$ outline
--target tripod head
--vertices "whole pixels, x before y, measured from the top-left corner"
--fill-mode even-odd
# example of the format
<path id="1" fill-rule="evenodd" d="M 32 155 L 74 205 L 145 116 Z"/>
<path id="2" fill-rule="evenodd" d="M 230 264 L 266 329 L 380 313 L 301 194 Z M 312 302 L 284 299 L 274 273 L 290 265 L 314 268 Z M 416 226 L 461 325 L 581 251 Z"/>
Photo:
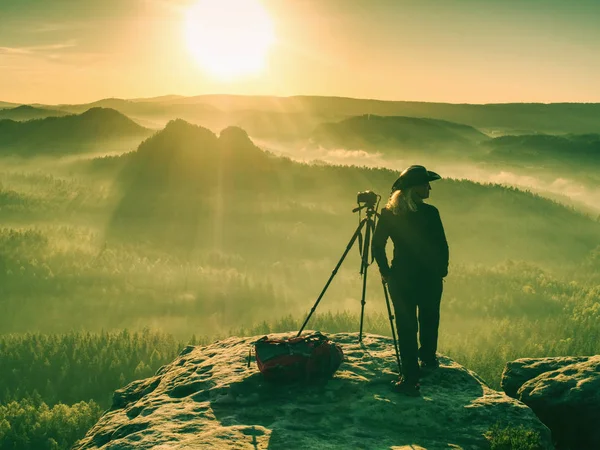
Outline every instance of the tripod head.
<path id="1" fill-rule="evenodd" d="M 351 211 L 354 213 L 359 212 L 366 208 L 366 213 L 369 218 L 377 214 L 378 206 L 381 199 L 381 196 L 372 191 L 368 190 L 368 191 L 359 192 L 357 195 L 357 202 L 358 206 Z"/>

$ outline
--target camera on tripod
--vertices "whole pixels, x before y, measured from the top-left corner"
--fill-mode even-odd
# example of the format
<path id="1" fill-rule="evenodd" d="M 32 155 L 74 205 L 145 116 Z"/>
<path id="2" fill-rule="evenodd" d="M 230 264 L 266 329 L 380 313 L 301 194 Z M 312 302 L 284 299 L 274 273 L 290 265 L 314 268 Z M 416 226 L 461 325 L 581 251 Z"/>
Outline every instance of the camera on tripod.
<path id="1" fill-rule="evenodd" d="M 362 344 L 364 312 L 366 302 L 367 272 L 368 268 L 372 262 L 369 258 L 371 247 L 371 240 L 372 236 L 375 232 L 377 221 L 380 215 L 377 211 L 381 196 L 372 191 L 368 190 L 357 193 L 357 201 L 358 207 L 352 209 L 354 213 L 359 212 L 359 225 L 352 236 L 342 256 L 334 269 L 320 294 L 298 332 L 297 336 L 300 336 L 324 295 L 354 243 L 358 240 L 361 259 L 361 265 L 360 272 L 362 279 L 361 312 L 360 319 L 359 340 Z M 383 287 L 390 323 L 399 373 L 401 373 L 401 368 L 399 352 L 394 325 L 394 317 L 391 307 L 386 282 L 382 279 Z M 366 208 L 366 217 L 362 218 L 360 212 Z M 365 233 L 363 238 L 363 227 Z"/>
<path id="2" fill-rule="evenodd" d="M 357 203 L 364 203 L 367 208 L 374 208 L 379 198 L 379 197 L 375 192 L 368 190 L 367 191 L 359 192 L 357 195 Z"/>
<path id="3" fill-rule="evenodd" d="M 359 212 L 366 208 L 367 215 L 372 216 L 377 214 L 376 209 L 377 211 L 378 206 L 381 196 L 372 191 L 368 190 L 366 191 L 362 191 L 357 194 L 357 202 L 358 206 L 351 211 L 354 213 Z M 373 228 L 374 231 L 374 225 Z"/>

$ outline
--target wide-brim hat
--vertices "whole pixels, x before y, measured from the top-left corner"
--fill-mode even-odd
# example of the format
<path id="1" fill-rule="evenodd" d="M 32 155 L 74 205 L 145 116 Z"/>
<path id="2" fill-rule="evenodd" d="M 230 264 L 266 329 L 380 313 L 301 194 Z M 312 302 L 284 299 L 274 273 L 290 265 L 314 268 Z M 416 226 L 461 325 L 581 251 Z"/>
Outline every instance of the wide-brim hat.
<path id="1" fill-rule="evenodd" d="M 440 175 L 432 171 L 427 170 L 424 166 L 418 165 L 413 165 L 402 171 L 399 177 L 394 183 L 392 187 L 392 192 L 399 190 L 408 188 L 441 179 Z"/>

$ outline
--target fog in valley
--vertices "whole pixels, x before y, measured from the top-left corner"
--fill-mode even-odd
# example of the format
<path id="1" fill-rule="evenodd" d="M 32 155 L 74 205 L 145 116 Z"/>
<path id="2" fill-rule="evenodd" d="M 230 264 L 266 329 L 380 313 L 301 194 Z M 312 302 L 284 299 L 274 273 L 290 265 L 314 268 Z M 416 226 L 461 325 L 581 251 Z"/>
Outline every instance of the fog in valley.
<path id="1" fill-rule="evenodd" d="M 564 165 L 555 149 L 546 149 L 537 166 L 515 150 L 497 157 L 490 137 L 471 126 L 435 119 L 363 115 L 317 125 L 311 132 L 288 123 L 286 136 L 269 136 L 271 129 L 258 120 L 253 135 L 236 125 L 236 112 L 227 112 L 235 126 L 214 132 L 216 124 L 163 119 L 164 128 L 144 131 L 135 145 L 128 142 L 133 120 L 117 110 L 103 108 L 79 113 L 95 120 L 58 154 L 52 140 L 62 127 L 70 131 L 79 114 L 20 122 L 24 135 L 0 149 L 5 156 L 0 174 L 2 219 L 2 288 L 9 307 L 0 322 L 4 333 L 35 331 L 45 332 L 139 330 L 149 327 L 187 339 L 196 334 L 210 338 L 275 323 L 285 317 L 298 321 L 307 312 L 346 246 L 359 220 L 352 212 L 358 191 L 372 190 L 382 196 L 382 207 L 399 172 L 410 164 L 423 164 L 443 175 L 443 180 L 434 184 L 430 201 L 440 209 L 451 250 L 451 273 L 446 284 L 443 330 L 453 336 L 441 342 L 465 339 L 480 326 L 489 331 L 495 319 L 502 328 L 508 313 L 497 302 L 534 310 L 535 301 L 555 305 L 550 310 L 565 314 L 562 296 L 572 297 L 571 284 L 575 278 L 592 299 L 600 233 L 597 179 L 598 153 L 585 153 Z M 359 250 L 350 253 L 318 312 L 333 314 L 330 325 L 359 311 Z M 385 308 L 376 268 L 372 266 L 367 309 L 376 324 Z M 497 330 L 499 339 L 509 339 L 516 357 L 523 343 L 512 342 L 503 328 Z M 303 121 L 301 125 L 318 121 L 316 113 Z M 461 314 L 467 304 L 473 315 Z M 104 144 L 107 153 L 97 153 Z M 597 136 L 589 144 L 598 146 Z"/>

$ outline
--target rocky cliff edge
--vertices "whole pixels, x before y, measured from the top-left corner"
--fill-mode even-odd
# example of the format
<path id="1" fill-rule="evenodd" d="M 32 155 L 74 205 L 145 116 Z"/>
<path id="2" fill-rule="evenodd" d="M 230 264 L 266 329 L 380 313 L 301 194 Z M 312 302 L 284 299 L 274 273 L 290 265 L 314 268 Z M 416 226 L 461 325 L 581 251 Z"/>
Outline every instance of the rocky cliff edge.
<path id="1" fill-rule="evenodd" d="M 112 407 L 74 448 L 78 450 L 141 449 L 371 449 L 471 449 L 490 448 L 486 433 L 495 426 L 506 427 L 522 426 L 539 434 L 542 448 L 552 448 L 549 431 L 526 405 L 490 388 L 475 374 L 448 358 L 441 357 L 441 368 L 422 381 L 421 397 L 411 398 L 391 391 L 390 384 L 398 375 L 391 338 L 367 334 L 359 345 L 357 333 L 338 333 L 329 337 L 342 346 L 346 359 L 334 377 L 323 385 L 272 385 L 265 382 L 254 363 L 248 369 L 247 360 L 250 344 L 260 337 L 233 337 L 202 347 L 186 347 L 172 363 L 161 368 L 154 377 L 133 382 L 115 393 Z"/>

